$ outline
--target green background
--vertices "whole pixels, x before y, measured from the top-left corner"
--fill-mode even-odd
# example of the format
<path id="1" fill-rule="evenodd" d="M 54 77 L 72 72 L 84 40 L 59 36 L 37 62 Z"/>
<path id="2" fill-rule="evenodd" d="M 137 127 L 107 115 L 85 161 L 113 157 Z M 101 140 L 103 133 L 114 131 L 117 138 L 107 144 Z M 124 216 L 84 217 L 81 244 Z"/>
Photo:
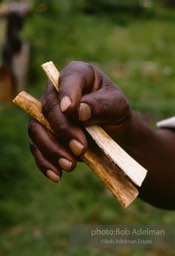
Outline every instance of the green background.
<path id="1" fill-rule="evenodd" d="M 42 95 L 46 82 L 46 78 L 39 65 L 51 59 L 60 70 L 72 60 L 83 60 L 95 65 L 108 75 L 126 94 L 133 109 L 142 112 L 151 127 L 155 128 L 155 121 L 175 114 L 175 35 L 174 31 L 175 19 L 175 9 L 160 5 L 160 1 L 146 1 L 152 3 L 146 8 L 138 7 L 136 1 L 57 1 L 34 1 L 32 12 L 27 18 L 25 27 L 22 33 L 23 40 L 29 42 L 31 49 L 29 69 L 25 90 L 38 98 Z M 47 179 L 39 172 L 29 151 L 27 130 L 28 116 L 14 105 L 1 102 L 0 107 L 0 200 L 0 256 L 26 256 L 30 255 L 55 256 L 69 255 L 73 256 L 86 255 L 94 256 L 113 255 L 144 255 L 153 256 L 174 255 L 173 250 L 153 249 L 75 249 L 69 248 L 69 232 L 72 225 L 77 224 L 93 225 L 98 224 L 129 225 L 143 224 L 148 225 L 175 225 L 175 219 L 174 212 L 154 208 L 138 199 L 127 209 L 122 209 L 116 200 L 93 173 L 83 164 L 79 164 L 76 170 L 71 173 L 64 173 L 60 184 L 55 184 Z"/>

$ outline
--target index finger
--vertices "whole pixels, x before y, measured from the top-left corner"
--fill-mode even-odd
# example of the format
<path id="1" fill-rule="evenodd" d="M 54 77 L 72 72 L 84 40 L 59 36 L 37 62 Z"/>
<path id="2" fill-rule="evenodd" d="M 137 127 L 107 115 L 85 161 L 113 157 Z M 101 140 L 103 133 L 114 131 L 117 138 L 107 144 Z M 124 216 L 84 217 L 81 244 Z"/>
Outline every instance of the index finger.
<path id="1" fill-rule="evenodd" d="M 60 105 L 62 112 L 73 112 L 78 108 L 82 95 L 86 94 L 91 91 L 94 90 L 98 89 L 100 83 L 97 81 L 96 76 L 91 65 L 87 63 L 79 61 L 72 61 L 60 72 L 60 76 L 59 81 L 60 89 L 59 94 L 61 101 L 60 100 Z"/>

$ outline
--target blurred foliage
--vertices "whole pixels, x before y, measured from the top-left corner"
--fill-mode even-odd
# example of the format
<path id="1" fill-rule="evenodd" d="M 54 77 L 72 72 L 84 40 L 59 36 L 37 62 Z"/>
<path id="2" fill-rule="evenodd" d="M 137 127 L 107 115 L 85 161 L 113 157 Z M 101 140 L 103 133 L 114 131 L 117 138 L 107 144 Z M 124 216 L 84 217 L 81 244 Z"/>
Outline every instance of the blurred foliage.
<path id="1" fill-rule="evenodd" d="M 53 12 L 57 13 L 59 12 L 64 13 L 81 11 L 90 12 L 107 12 L 119 12 L 123 11 L 128 12 L 135 13 L 135 11 L 140 11 L 144 9 L 150 9 L 159 6 L 173 7 L 175 4 L 173 0 L 160 0 L 162 1 L 154 0 L 101 0 L 95 0 L 97 1 L 91 0 L 58 0 L 60 1 L 52 0 L 53 1 L 45 0 L 36 0 L 35 3 L 40 6 L 41 11 L 42 10 L 46 10 L 53 13 Z"/>
<path id="2" fill-rule="evenodd" d="M 25 155 L 25 151 L 28 150 L 26 142 L 27 136 L 24 132 L 26 120 L 22 114 L 18 114 L 16 110 L 11 108 L 11 106 L 3 106 L 1 102 L 0 107 L 0 118 L 1 122 L 0 137 L 0 191 L 0 216 L 1 214 L 0 222 L 0 226 L 9 226 L 14 221 L 16 217 L 15 213 L 18 202 L 19 199 L 21 203 L 26 200 L 27 191 L 23 191 L 27 189 L 27 182 L 25 183 L 28 177 L 27 173 L 28 169 L 28 162 L 24 161 Z"/>
<path id="3" fill-rule="evenodd" d="M 34 2 L 33 13 L 28 17 L 22 37 L 31 43 L 31 52 L 30 65 L 26 90 L 38 99 L 41 95 L 47 80 L 39 65 L 52 59 L 60 70 L 71 60 L 84 60 L 94 64 L 107 74 L 125 93 L 134 109 L 141 110 L 153 127 L 156 120 L 175 114 L 175 92 L 174 88 L 175 80 L 175 36 L 174 32 L 175 10 L 162 8 L 159 4 L 166 1 L 105 1 L 65 0 L 60 1 L 54 0 L 39 0 Z M 160 210 L 146 204 L 138 199 L 127 210 L 123 210 L 99 180 L 83 164 L 79 164 L 76 170 L 71 174 L 65 173 L 59 185 L 54 184 L 41 175 L 37 169 L 28 148 L 27 125 L 28 116 L 12 104 L 0 103 L 0 110 L 1 127 L 0 132 L 0 212 L 1 216 L 0 220 L 1 230 L 0 255 L 17 256 L 40 255 L 44 256 L 55 255 L 74 255 L 78 256 L 85 255 L 97 256 L 116 255 L 116 251 L 110 250 L 76 250 L 68 249 L 68 235 L 70 226 L 74 224 L 91 224 L 95 223 L 104 224 L 167 224 L 175 225 L 174 213 Z M 117 250 L 118 255 L 155 255 L 160 256 L 173 255 L 174 251 L 166 250 L 128 250 Z M 144 2 L 153 4 L 138 10 L 135 6 Z M 121 4 L 128 4 L 129 8 L 117 8 Z"/>

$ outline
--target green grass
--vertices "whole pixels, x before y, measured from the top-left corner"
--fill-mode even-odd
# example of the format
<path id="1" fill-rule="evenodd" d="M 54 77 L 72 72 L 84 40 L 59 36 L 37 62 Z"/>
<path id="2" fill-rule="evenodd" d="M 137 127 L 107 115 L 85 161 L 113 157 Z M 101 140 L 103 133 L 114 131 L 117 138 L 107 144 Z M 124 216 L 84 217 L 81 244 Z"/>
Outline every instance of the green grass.
<path id="1" fill-rule="evenodd" d="M 1 128 L 0 132 L 1 140 L 1 159 L 0 168 L 1 184 L 0 188 L 1 196 L 0 202 L 1 222 L 0 256 L 26 256 L 30 255 L 55 256 L 69 255 L 74 256 L 88 255 L 92 256 L 119 255 L 174 255 L 172 250 L 129 250 L 75 249 L 69 248 L 69 231 L 71 226 L 75 224 L 112 224 L 117 225 L 124 224 L 166 224 L 175 225 L 174 213 L 157 209 L 137 199 L 127 210 L 122 209 L 113 197 L 93 173 L 84 164 L 79 164 L 76 170 L 71 174 L 65 173 L 60 184 L 54 184 L 40 174 L 28 149 L 27 126 L 27 115 L 14 106 L 1 104 L 0 109 Z M 38 98 L 42 94 L 46 81 L 45 77 L 40 68 L 40 64 L 52 59 L 60 70 L 71 60 L 82 60 L 90 62 L 96 65 L 108 75 L 115 83 L 119 85 L 128 97 L 133 108 L 139 110 L 149 117 L 153 126 L 155 121 L 175 113 L 175 40 L 174 27 L 175 11 L 165 13 L 161 10 L 161 15 L 148 19 L 133 17 L 128 15 L 116 17 L 108 15 L 89 15 L 81 14 L 53 15 L 41 12 L 36 8 L 26 26 L 24 36 L 31 44 L 31 54 L 29 76 L 26 90 Z"/>

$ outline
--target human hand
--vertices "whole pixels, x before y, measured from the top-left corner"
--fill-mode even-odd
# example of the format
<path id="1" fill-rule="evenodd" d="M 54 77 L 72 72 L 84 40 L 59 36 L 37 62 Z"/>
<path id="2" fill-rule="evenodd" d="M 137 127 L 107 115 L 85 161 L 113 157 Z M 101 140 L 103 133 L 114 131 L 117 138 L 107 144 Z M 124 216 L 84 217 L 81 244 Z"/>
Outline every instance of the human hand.
<path id="1" fill-rule="evenodd" d="M 88 64 L 83 62 L 71 62 L 68 66 L 61 71 L 59 80 L 60 90 L 58 94 L 49 81 L 45 92 L 42 98 L 43 112 L 50 124 L 56 135 L 56 137 L 52 134 L 35 120 L 30 120 L 29 125 L 30 147 L 39 168 L 43 173 L 55 182 L 59 181 L 62 173 L 62 169 L 69 171 L 73 170 L 79 157 L 85 153 L 88 147 L 86 137 L 83 131 L 80 127 L 86 125 L 100 124 L 114 139 L 119 138 L 124 138 L 129 126 L 131 117 L 131 110 L 126 98 L 123 94 L 120 89 L 115 86 L 102 72 Z"/>

